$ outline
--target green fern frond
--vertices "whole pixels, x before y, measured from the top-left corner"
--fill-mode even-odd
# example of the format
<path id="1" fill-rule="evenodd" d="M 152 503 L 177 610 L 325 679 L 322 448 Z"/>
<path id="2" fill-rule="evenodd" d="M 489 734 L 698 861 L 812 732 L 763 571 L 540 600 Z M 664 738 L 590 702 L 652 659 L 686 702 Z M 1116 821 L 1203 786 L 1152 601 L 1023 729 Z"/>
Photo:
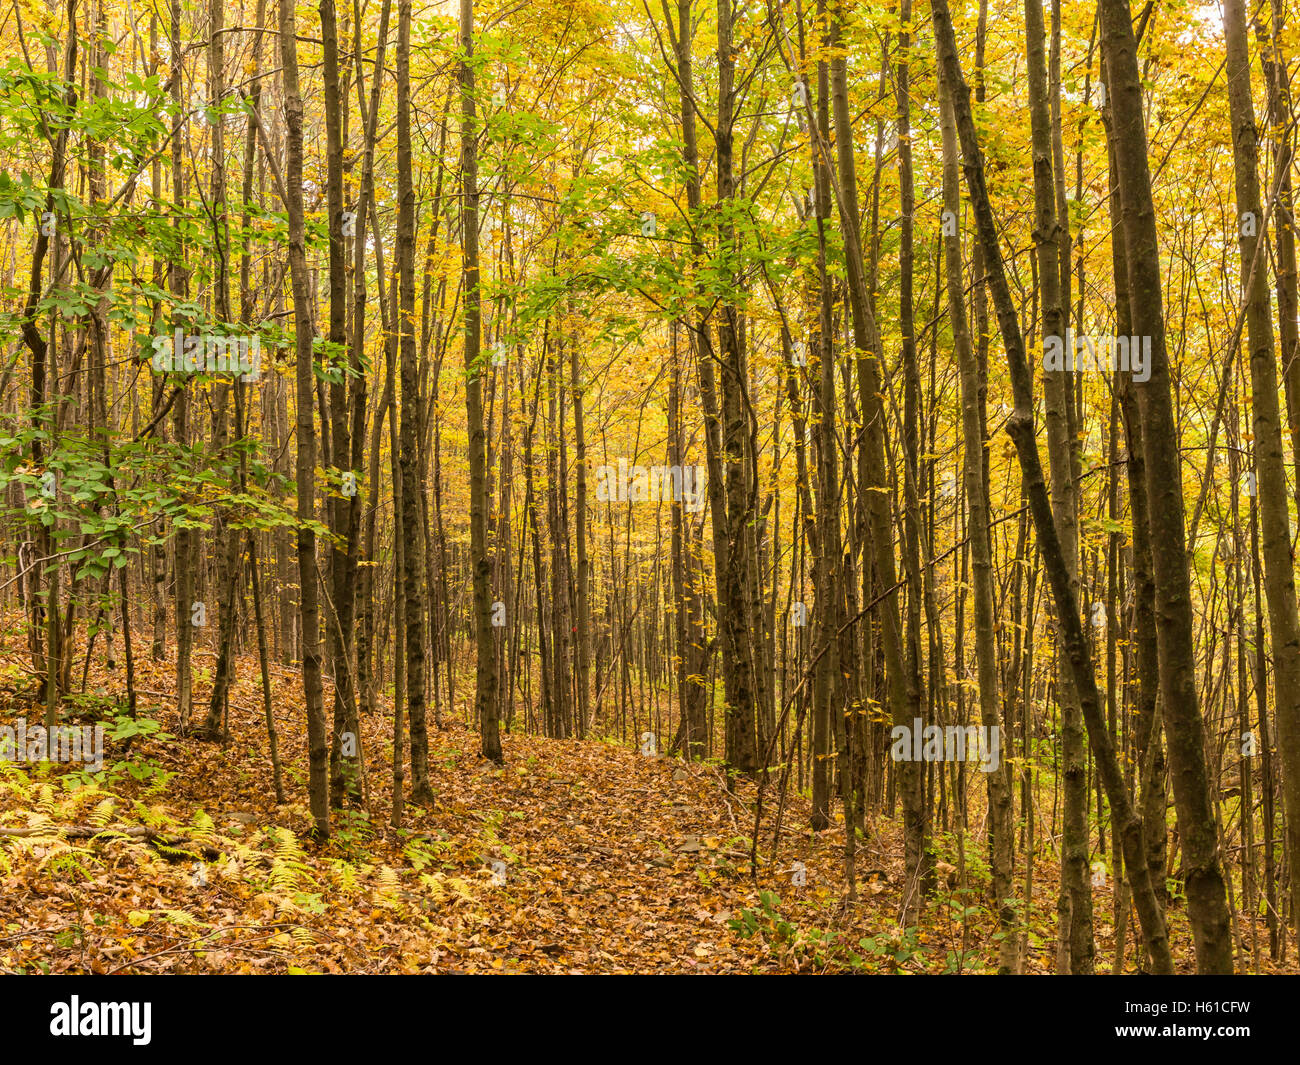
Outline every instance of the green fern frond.
<path id="1" fill-rule="evenodd" d="M 96 827 L 105 827 L 112 818 L 115 808 L 115 801 L 111 798 L 106 798 L 98 802 L 89 817 L 90 823 Z"/>
<path id="2" fill-rule="evenodd" d="M 204 810 L 200 809 L 194 813 L 190 823 L 190 835 L 205 841 L 211 840 L 215 826 L 212 818 Z"/>
<path id="3" fill-rule="evenodd" d="M 179 926 L 188 927 L 208 927 L 205 923 L 200 921 L 191 914 L 186 911 L 180 910 L 165 910 L 160 913 L 164 919 Z"/>

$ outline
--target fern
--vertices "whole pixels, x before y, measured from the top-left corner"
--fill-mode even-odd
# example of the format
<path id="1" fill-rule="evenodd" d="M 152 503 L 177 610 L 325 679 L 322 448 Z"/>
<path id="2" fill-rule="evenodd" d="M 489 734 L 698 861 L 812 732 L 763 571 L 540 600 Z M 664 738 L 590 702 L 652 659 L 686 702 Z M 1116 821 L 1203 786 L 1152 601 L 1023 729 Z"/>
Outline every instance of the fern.
<path id="1" fill-rule="evenodd" d="M 400 889 L 400 881 L 397 872 L 387 865 L 382 865 L 378 871 L 376 889 L 377 895 L 383 899 L 395 899 Z"/>
<path id="2" fill-rule="evenodd" d="M 50 837 L 58 836 L 58 828 L 50 812 L 27 811 L 27 829 L 48 830 Z M 31 837 L 35 839 L 44 837 Z"/>
<path id="3" fill-rule="evenodd" d="M 169 909 L 161 911 L 161 916 L 169 922 L 179 926 L 195 928 L 208 926 L 186 911 Z"/>
<path id="4" fill-rule="evenodd" d="M 115 808 L 115 801 L 111 797 L 104 799 L 97 803 L 89 818 L 91 824 L 97 827 L 105 827 L 112 818 Z"/>
<path id="5" fill-rule="evenodd" d="M 273 860 L 272 865 L 266 880 L 266 889 L 278 895 L 292 891 L 295 884 L 296 877 L 293 869 L 278 860 Z"/>
<path id="6" fill-rule="evenodd" d="M 210 842 L 213 838 L 215 825 L 211 817 L 203 809 L 197 809 L 190 822 L 190 834 L 201 841 Z"/>
<path id="7" fill-rule="evenodd" d="M 335 875 L 335 885 L 338 891 L 345 894 L 354 894 L 358 889 L 358 878 L 356 866 L 349 862 L 339 859 L 331 859 L 326 863 Z"/>

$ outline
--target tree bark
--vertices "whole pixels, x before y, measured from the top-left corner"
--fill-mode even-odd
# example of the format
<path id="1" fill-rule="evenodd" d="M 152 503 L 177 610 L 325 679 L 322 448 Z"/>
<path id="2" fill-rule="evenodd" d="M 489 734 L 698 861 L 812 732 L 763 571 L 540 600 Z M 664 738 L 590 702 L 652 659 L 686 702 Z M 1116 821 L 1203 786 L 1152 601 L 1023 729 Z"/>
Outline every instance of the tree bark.
<path id="1" fill-rule="evenodd" d="M 983 441 L 980 412 L 984 399 L 979 387 L 979 374 L 966 316 L 961 262 L 959 157 L 950 88 L 940 76 L 940 117 L 943 154 L 944 249 L 948 308 L 960 376 L 963 442 L 965 451 L 963 478 L 969 513 L 967 527 L 970 542 L 976 661 L 981 726 L 990 730 L 1001 728 L 995 641 L 994 580 L 990 515 L 983 477 Z M 1010 760 L 1005 757 L 987 776 L 988 806 L 990 822 L 992 887 L 1001 937 L 998 950 L 998 971 L 1002 976 L 1020 972 L 1013 879 L 1014 847 Z M 1000 748 L 1008 751 L 1005 729 Z"/>
<path id="2" fill-rule="evenodd" d="M 985 183 L 983 162 L 970 106 L 969 91 L 962 76 L 948 0 L 931 0 L 939 60 L 952 93 L 967 186 L 985 256 L 987 272 L 1012 381 L 1016 406 L 1006 426 L 1015 446 L 1046 575 L 1050 583 L 1087 731 L 1111 807 L 1115 825 L 1124 842 L 1125 859 L 1132 872 L 1134 896 L 1142 931 L 1160 973 L 1172 974 L 1173 968 L 1166 932 L 1147 873 L 1142 826 L 1128 799 L 1119 763 L 1102 714 L 1092 663 L 1046 489 L 1034 431 L 1032 380 L 1016 309 L 1007 283 L 996 225 Z"/>
<path id="3" fill-rule="evenodd" d="M 323 703 L 319 625 L 319 592 L 316 567 L 316 535 L 310 524 L 315 520 L 315 480 L 317 445 L 314 408 L 313 330 L 305 246 L 305 227 L 302 191 L 303 159 L 303 103 L 299 85 L 295 9 L 290 0 L 280 0 L 279 28 L 286 134 L 285 196 L 288 219 L 288 256 L 293 297 L 296 347 L 297 527 L 296 534 L 302 650 L 302 669 L 309 749 L 309 798 L 315 839 L 322 843 L 329 837 L 328 742 Z"/>
<path id="4" fill-rule="evenodd" d="M 1300 900 L 1300 619 L 1297 610 L 1281 417 L 1278 400 L 1278 372 L 1266 270 L 1257 267 L 1251 272 L 1263 217 L 1258 178 L 1258 153 L 1252 97 L 1244 0 L 1225 0 L 1226 75 L 1233 132 L 1234 166 L 1240 240 L 1240 262 L 1247 303 L 1246 314 L 1252 393 L 1251 403 L 1261 542 L 1272 647 L 1275 713 L 1288 837 L 1287 848 L 1290 861 L 1293 919 Z"/>
<path id="5" fill-rule="evenodd" d="M 482 376 L 479 255 L 475 78 L 472 62 L 474 21 L 473 0 L 461 0 L 459 25 L 461 60 L 459 68 L 462 115 L 461 133 L 462 227 L 466 392 L 469 432 L 469 452 L 471 507 L 471 551 L 476 653 L 476 716 L 481 733 L 482 756 L 501 765 L 504 761 L 496 702 L 498 682 L 492 626 L 491 576 L 492 566 L 488 545 L 487 449 L 482 402 Z"/>
<path id="6" fill-rule="evenodd" d="M 1116 153 L 1123 211 L 1130 299 L 1135 334 L 1152 339 L 1149 380 L 1135 383 L 1142 426 L 1151 532 L 1156 593 L 1160 683 L 1174 794 L 1183 853 L 1188 911 L 1196 944 L 1198 972 L 1232 973 L 1233 963 L 1227 904 L 1205 757 L 1205 734 L 1195 687 L 1191 595 L 1186 548 L 1182 480 L 1165 337 L 1159 255 L 1135 42 L 1128 0 L 1099 0 L 1103 47 L 1110 77 Z"/>

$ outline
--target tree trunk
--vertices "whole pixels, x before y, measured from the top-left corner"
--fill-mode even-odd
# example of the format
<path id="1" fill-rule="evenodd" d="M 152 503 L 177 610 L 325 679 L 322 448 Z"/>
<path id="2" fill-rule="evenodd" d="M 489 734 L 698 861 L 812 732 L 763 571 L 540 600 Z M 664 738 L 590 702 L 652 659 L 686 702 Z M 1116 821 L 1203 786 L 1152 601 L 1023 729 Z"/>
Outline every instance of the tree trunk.
<path id="1" fill-rule="evenodd" d="M 1142 930 L 1159 973 L 1172 974 L 1173 966 L 1166 933 L 1147 872 L 1142 827 L 1128 799 L 1119 762 L 1102 714 L 1091 658 L 1043 478 L 1034 429 L 1032 381 L 1016 309 L 1007 282 L 995 222 L 984 179 L 984 166 L 969 102 L 969 91 L 962 77 L 951 16 L 946 0 L 931 1 L 940 64 L 952 92 L 967 186 L 985 256 L 987 275 L 1006 352 L 1016 404 L 1006 426 L 1014 442 L 1045 571 L 1050 583 L 1087 731 L 1132 875 L 1135 902 Z"/>
<path id="2" fill-rule="evenodd" d="M 474 28 L 473 0 L 461 0 L 459 32 L 462 57 L 459 70 L 462 113 L 461 136 L 462 226 L 466 391 L 469 437 L 471 553 L 476 653 L 476 717 L 481 733 L 482 756 L 501 765 L 504 761 L 496 702 L 498 682 L 493 635 L 492 566 L 488 545 L 487 447 L 482 402 L 482 376 L 479 255 L 478 242 L 477 133 L 474 68 L 472 64 Z"/>
<path id="3" fill-rule="evenodd" d="M 419 396 L 415 323 L 415 275 L 416 209 L 411 160 L 410 46 L 411 0 L 400 0 L 397 51 L 398 214 L 396 239 L 399 294 L 397 326 L 400 357 L 400 455 L 402 506 L 403 570 L 407 704 L 409 718 L 412 777 L 410 798 L 416 803 L 430 803 L 434 798 L 429 784 L 428 747 L 425 696 L 424 589 L 420 480 L 417 446 Z"/>
<path id="4" fill-rule="evenodd" d="M 1244 0 L 1224 0 L 1226 71 L 1233 136 L 1235 182 L 1239 221 L 1241 271 L 1247 303 L 1246 316 L 1250 358 L 1252 421 L 1266 596 L 1272 642 L 1275 713 L 1287 827 L 1294 917 L 1300 901 L 1300 620 L 1297 615 L 1288 496 L 1278 395 L 1278 375 L 1267 276 L 1262 264 L 1252 269 L 1263 214 L 1260 199 L 1255 118 L 1252 100 Z"/>
<path id="5" fill-rule="evenodd" d="M 940 93 L 940 118 L 944 161 L 943 184 L 944 213 L 943 228 L 948 308 L 961 382 L 962 433 L 965 452 L 964 485 L 969 511 L 967 527 L 970 541 L 977 677 L 982 728 L 1001 729 L 996 660 L 993 563 L 989 507 L 985 492 L 980 408 L 985 400 L 979 389 L 978 370 L 966 317 L 961 262 L 959 163 L 956 131 L 949 86 L 941 76 Z M 987 774 L 988 806 L 990 820 L 992 888 L 1002 937 L 998 949 L 998 973 L 1006 976 L 1020 970 L 1013 881 L 1014 847 L 1010 762 L 1006 757 Z M 1004 735 L 1000 746 L 1003 751 L 1009 750 Z"/>
<path id="6" fill-rule="evenodd" d="M 1091 887 L 1088 872 L 1087 773 L 1083 728 L 1077 699 L 1058 633 L 1057 680 L 1062 722 L 1063 800 L 1061 890 L 1058 906 L 1060 947 L 1057 972 L 1091 975 L 1094 955 Z M 1073 351 L 1068 330 L 1068 303 L 1063 295 L 1058 236 L 1069 221 L 1056 216 L 1053 146 L 1043 45 L 1044 30 L 1041 0 L 1024 0 L 1025 24 L 1033 150 L 1033 168 L 1038 275 L 1042 301 L 1044 345 L 1053 339 L 1070 355 Z M 1074 595 L 1079 597 L 1077 495 L 1074 481 L 1066 368 L 1045 370 L 1046 420 L 1051 481 L 1051 504 Z"/>
<path id="7" fill-rule="evenodd" d="M 299 87 L 295 10 L 290 0 L 280 0 L 279 29 L 286 129 L 285 195 L 288 220 L 288 256 L 293 296 L 296 346 L 297 544 L 302 651 L 302 669 L 309 749 L 309 797 L 316 841 L 323 842 L 329 837 L 328 742 L 323 704 L 316 555 L 316 535 L 310 524 L 315 521 L 316 430 L 314 416 L 313 330 L 306 256 L 304 210 L 302 194 L 303 152 L 303 102 Z"/>
<path id="8" fill-rule="evenodd" d="M 1226 894 L 1218 852 L 1218 832 L 1213 813 L 1205 754 L 1205 736 L 1195 688 L 1191 594 L 1185 536 L 1181 467 L 1165 341 L 1160 266 L 1135 39 L 1127 0 L 1099 0 L 1103 47 L 1110 77 L 1116 153 L 1123 209 L 1130 299 L 1136 336 L 1151 338 L 1149 379 L 1135 383 L 1143 432 L 1156 598 L 1161 693 L 1180 836 L 1183 847 L 1188 911 L 1196 944 L 1198 972 L 1231 973 L 1233 967 Z"/>

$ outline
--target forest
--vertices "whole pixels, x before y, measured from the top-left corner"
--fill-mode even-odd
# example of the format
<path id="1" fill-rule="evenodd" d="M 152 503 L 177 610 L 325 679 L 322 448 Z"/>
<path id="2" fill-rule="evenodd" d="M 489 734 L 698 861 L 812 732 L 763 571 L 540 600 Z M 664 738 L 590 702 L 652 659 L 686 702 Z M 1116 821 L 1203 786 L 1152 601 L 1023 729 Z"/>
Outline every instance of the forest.
<path id="1" fill-rule="evenodd" d="M 0 973 L 1297 974 L 1300 965 L 1300 636 L 1293 515 L 1300 514 L 1300 295 L 1294 215 L 1300 28 L 1286 0 L 0 0 Z"/>

